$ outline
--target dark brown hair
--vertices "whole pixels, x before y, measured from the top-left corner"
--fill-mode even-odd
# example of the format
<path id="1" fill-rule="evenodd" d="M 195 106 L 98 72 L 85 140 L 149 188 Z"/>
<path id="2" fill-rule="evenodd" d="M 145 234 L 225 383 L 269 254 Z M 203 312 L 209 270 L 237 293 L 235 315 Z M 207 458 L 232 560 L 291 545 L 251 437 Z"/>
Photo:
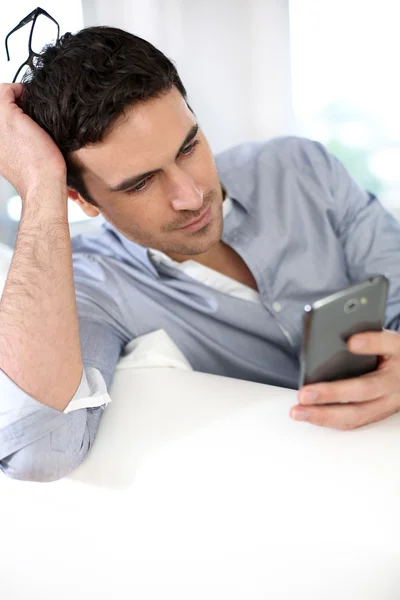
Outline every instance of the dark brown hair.
<path id="1" fill-rule="evenodd" d="M 67 33 L 53 45 L 46 46 L 36 61 L 32 72 L 25 76 L 24 111 L 40 125 L 53 139 L 61 151 L 67 163 L 67 183 L 89 202 L 95 203 L 86 190 L 79 167 L 70 160 L 70 153 L 90 143 L 100 142 L 116 120 L 121 116 L 126 108 L 154 97 L 158 97 L 175 86 L 186 100 L 187 94 L 174 64 L 148 41 L 120 29 L 109 27 L 89 27 L 75 34 Z"/>

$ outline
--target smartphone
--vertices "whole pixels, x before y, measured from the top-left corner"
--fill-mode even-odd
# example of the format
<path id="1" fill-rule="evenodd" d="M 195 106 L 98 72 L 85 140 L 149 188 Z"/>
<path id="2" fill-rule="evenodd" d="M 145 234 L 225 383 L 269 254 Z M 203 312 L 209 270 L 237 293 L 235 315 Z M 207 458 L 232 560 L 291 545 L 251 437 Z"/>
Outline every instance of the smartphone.
<path id="1" fill-rule="evenodd" d="M 383 330 L 389 283 L 384 275 L 376 275 L 321 299 L 304 307 L 303 328 L 303 340 L 300 361 L 301 365 L 299 386 L 320 382 L 325 382 L 359 376 L 376 369 L 378 364 L 378 356 L 372 355 L 359 355 L 351 353 L 347 348 L 346 342 L 353 334 L 370 331 L 379 331 Z"/>

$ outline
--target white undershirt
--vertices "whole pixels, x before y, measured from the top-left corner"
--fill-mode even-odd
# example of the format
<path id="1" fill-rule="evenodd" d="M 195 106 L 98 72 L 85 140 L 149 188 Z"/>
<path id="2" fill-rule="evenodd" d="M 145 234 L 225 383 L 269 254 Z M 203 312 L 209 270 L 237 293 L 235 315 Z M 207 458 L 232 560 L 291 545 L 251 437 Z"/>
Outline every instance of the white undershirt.
<path id="1" fill-rule="evenodd" d="M 187 260 L 181 263 L 173 260 L 164 253 L 158 250 L 153 249 L 149 249 L 149 256 L 154 263 L 172 265 L 194 279 L 198 280 L 202 283 L 223 293 L 245 300 L 257 303 L 260 303 L 260 294 L 252 288 L 194 260 Z M 223 217 L 226 218 L 232 207 L 232 203 L 231 199 L 227 197 L 223 203 Z"/>

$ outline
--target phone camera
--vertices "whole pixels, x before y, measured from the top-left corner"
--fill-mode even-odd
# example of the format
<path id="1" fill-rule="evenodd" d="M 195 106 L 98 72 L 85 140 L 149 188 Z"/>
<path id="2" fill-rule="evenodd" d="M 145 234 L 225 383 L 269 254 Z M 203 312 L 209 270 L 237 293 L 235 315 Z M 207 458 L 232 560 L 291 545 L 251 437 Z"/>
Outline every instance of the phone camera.
<path id="1" fill-rule="evenodd" d="M 358 309 L 359 305 L 359 303 L 358 299 L 350 299 L 345 303 L 344 310 L 346 313 L 350 313 L 353 312 Z"/>

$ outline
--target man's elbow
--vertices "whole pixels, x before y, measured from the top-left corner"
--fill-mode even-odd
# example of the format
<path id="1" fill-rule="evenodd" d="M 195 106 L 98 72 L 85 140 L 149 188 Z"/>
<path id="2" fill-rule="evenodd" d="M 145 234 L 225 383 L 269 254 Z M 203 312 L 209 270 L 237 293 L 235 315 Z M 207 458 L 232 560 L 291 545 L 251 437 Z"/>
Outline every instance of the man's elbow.
<path id="1" fill-rule="evenodd" d="M 35 442 L 28 445 L 0 461 L 0 468 L 8 477 L 18 480 L 38 482 L 53 482 L 64 478 L 71 474 L 85 459 L 90 449 L 92 442 L 86 416 L 86 409 L 73 412 L 73 418 L 53 432 L 47 434 Z"/>

